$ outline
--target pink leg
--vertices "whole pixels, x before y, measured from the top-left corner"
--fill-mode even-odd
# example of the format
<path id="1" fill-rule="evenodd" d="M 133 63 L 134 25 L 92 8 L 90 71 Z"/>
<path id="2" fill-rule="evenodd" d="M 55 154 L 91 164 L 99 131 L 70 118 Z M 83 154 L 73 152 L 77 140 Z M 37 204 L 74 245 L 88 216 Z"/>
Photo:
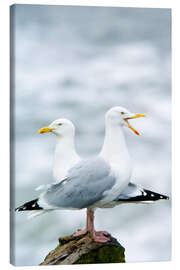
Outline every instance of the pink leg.
<path id="1" fill-rule="evenodd" d="M 74 235 L 74 236 L 78 236 L 88 233 L 86 232 L 90 232 L 91 236 L 94 240 L 94 241 L 102 243 L 104 243 L 110 240 L 109 237 L 105 237 L 105 235 L 109 235 L 110 234 L 106 231 L 98 231 L 96 232 L 94 228 L 94 213 L 91 209 L 87 208 L 87 212 L 86 227 L 84 230 L 78 230 Z"/>
<path id="2" fill-rule="evenodd" d="M 88 231 L 89 231 L 91 235 L 94 240 L 94 241 L 102 243 L 104 243 L 110 240 L 109 237 L 105 237 L 104 234 L 110 235 L 109 234 L 109 233 L 104 231 L 104 232 L 102 231 L 96 232 L 94 228 L 94 213 L 91 209 L 87 209 L 89 218 L 89 222 L 88 226 L 89 224 Z"/>
<path id="3" fill-rule="evenodd" d="M 89 224 L 88 226 L 89 222 L 88 208 L 87 210 L 86 213 L 87 211 L 86 218 L 86 228 L 82 230 L 78 230 L 74 235 L 74 236 L 78 236 L 86 234 L 88 231 Z"/>

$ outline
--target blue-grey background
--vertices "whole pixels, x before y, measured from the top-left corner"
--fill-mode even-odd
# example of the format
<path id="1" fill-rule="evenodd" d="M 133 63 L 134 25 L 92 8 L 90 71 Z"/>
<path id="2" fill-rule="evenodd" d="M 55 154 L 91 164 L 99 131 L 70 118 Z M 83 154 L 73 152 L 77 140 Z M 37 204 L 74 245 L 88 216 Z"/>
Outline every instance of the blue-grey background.
<path id="1" fill-rule="evenodd" d="M 155 191 L 171 195 L 171 189 L 171 50 L 170 45 L 171 13 L 170 9 L 118 8 L 22 5 L 16 5 L 11 8 L 12 14 L 11 28 L 13 52 L 11 62 L 13 73 L 12 87 L 14 127 L 14 170 L 12 180 L 12 202 L 15 207 L 39 195 L 34 189 L 39 185 L 51 182 L 53 154 L 55 145 L 55 136 L 51 134 L 38 135 L 38 129 L 58 118 L 63 117 L 71 119 L 76 126 L 76 146 L 80 155 L 84 157 L 96 155 L 100 150 L 104 135 L 104 114 L 111 107 L 115 105 L 121 105 L 134 112 L 147 114 L 147 118 L 134 120 L 132 124 L 141 132 L 143 136 L 137 136 L 128 129 L 126 133 L 128 147 L 134 163 L 133 181 Z M 171 214 L 170 201 L 162 201 L 155 204 L 143 205 L 125 205 L 105 210 L 97 210 L 95 222 L 96 229 L 108 230 L 126 249 L 126 262 L 163 261 L 171 260 Z M 57 245 L 58 237 L 68 235 L 85 226 L 85 210 L 80 211 L 58 211 L 27 221 L 26 213 L 14 213 L 12 220 L 12 262 L 17 265 L 36 265 L 42 261 L 49 251 Z"/>

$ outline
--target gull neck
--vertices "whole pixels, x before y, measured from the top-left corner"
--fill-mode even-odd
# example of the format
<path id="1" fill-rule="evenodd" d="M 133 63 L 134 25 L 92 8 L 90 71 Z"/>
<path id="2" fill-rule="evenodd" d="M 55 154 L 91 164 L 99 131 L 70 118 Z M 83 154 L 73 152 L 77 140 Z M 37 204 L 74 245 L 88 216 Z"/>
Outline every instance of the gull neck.
<path id="1" fill-rule="evenodd" d="M 74 137 L 72 136 L 57 136 L 56 146 L 55 150 L 54 159 L 53 172 L 53 176 L 55 181 L 61 181 L 66 175 L 69 169 L 77 163 L 80 159 L 76 152 L 75 147 L 74 141 Z"/>
<path id="2" fill-rule="evenodd" d="M 119 125 L 113 125 L 113 124 L 106 121 L 105 136 L 104 142 L 100 155 L 104 157 L 105 159 L 110 160 L 115 157 L 119 159 L 122 157 L 124 158 L 129 155 L 127 148 L 127 147 L 123 130 L 123 127 Z"/>

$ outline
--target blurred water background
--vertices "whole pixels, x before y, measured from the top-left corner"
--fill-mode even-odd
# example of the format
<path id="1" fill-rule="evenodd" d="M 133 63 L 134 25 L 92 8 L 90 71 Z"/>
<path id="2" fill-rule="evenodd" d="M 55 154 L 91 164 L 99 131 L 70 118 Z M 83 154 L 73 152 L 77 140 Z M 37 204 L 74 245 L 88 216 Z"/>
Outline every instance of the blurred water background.
<path id="1" fill-rule="evenodd" d="M 41 184 L 51 183 L 52 177 L 52 167 L 55 138 L 52 134 L 38 135 L 38 129 L 58 118 L 64 117 L 73 121 L 76 126 L 76 144 L 77 150 L 82 157 L 94 156 L 99 152 L 102 145 L 104 134 L 104 114 L 111 106 L 120 105 L 126 107 L 131 111 L 147 114 L 147 118 L 134 120 L 132 125 L 143 134 L 138 136 L 126 129 L 127 142 L 134 165 L 132 180 L 149 189 L 170 195 L 171 189 L 171 57 L 170 39 L 171 15 L 170 9 L 118 8 L 57 6 L 23 5 L 15 5 L 12 9 L 13 48 L 14 52 L 13 65 L 15 77 L 12 86 L 14 97 L 14 148 L 15 166 L 12 179 L 13 195 L 13 205 L 17 206 L 36 197 L 39 193 L 34 189 Z M 119 240 L 126 250 L 126 262 L 163 261 L 171 260 L 171 201 L 163 201 L 155 204 L 143 205 L 125 205 L 110 209 L 96 211 L 95 225 L 97 230 L 103 229 L 108 231 Z M 58 237 L 68 235 L 85 226 L 85 210 L 79 211 L 58 211 L 27 221 L 27 213 L 14 213 L 12 221 L 12 253 L 13 263 L 19 266 L 36 265 L 42 261 L 49 251 L 57 245 Z"/>

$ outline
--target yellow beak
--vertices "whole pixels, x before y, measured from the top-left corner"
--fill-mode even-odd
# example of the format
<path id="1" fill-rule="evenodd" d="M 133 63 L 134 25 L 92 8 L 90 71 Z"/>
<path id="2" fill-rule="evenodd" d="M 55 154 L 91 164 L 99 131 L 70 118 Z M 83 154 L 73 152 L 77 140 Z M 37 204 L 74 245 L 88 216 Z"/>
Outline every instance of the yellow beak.
<path id="1" fill-rule="evenodd" d="M 53 129 L 48 127 L 44 127 L 40 129 L 39 132 L 40 134 L 48 132 L 52 132 Z"/>
<path id="2" fill-rule="evenodd" d="M 132 119 L 142 117 L 146 117 L 146 115 L 144 114 L 136 114 L 136 115 L 129 118 L 127 119 Z"/>
<path id="3" fill-rule="evenodd" d="M 135 114 L 134 116 L 124 119 L 126 122 L 128 126 L 136 135 L 140 135 L 140 133 L 130 125 L 128 121 L 129 119 L 133 119 L 141 117 L 146 117 L 146 115 L 144 114 Z"/>

